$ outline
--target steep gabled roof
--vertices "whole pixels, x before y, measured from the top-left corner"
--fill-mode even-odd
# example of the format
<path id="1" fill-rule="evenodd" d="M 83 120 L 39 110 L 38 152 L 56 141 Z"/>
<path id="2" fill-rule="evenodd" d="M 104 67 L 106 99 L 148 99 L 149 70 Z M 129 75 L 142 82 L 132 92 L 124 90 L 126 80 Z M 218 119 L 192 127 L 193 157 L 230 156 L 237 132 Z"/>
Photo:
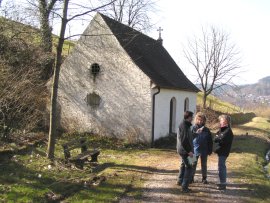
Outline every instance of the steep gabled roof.
<path id="1" fill-rule="evenodd" d="M 106 23 L 121 45 L 126 51 L 137 66 L 157 85 L 164 88 L 169 88 L 178 89 L 195 92 L 198 92 L 199 90 L 183 73 L 175 62 L 160 42 L 143 34 L 140 32 L 116 21 L 102 14 L 100 14 Z"/>

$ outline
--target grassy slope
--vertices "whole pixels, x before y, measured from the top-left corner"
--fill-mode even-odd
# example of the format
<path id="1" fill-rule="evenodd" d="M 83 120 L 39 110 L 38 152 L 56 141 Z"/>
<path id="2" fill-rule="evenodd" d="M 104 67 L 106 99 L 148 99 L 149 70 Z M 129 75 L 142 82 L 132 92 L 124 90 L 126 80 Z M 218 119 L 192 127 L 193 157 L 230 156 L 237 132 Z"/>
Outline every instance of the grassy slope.
<path id="1" fill-rule="evenodd" d="M 4 29 L 0 32 L 6 35 L 12 37 L 16 36 L 15 37 L 23 39 L 36 45 L 39 45 L 40 43 L 39 29 L 33 27 L 28 25 L 6 19 L 2 17 L 0 17 L 0 24 L 2 28 Z M 66 40 L 63 46 L 63 56 L 67 56 L 72 49 L 74 47 L 75 43 L 74 41 Z M 56 52 L 56 49 L 58 38 L 56 35 L 53 35 L 53 52 Z"/>
<path id="2" fill-rule="evenodd" d="M 266 152 L 269 148 L 270 132 L 269 134 L 270 126 L 269 120 L 265 118 L 255 117 L 252 121 L 243 125 L 236 126 L 232 129 L 235 135 L 235 138 L 233 143 L 232 152 L 228 160 L 229 164 L 229 168 L 232 172 L 232 175 L 237 177 L 242 186 L 247 188 L 251 191 L 253 195 L 250 199 L 251 202 L 268 202 L 270 199 L 269 193 L 270 189 L 270 181 L 266 177 L 263 167 L 265 165 L 265 161 L 264 157 Z M 248 131 L 248 136 L 245 135 Z"/>
<path id="3" fill-rule="evenodd" d="M 231 114 L 233 113 L 237 113 L 241 112 L 241 109 L 238 107 L 227 102 L 222 101 L 215 97 L 211 95 L 210 94 L 207 98 L 207 100 L 206 105 L 219 112 L 227 113 Z M 202 96 L 203 96 L 201 92 L 199 92 L 197 96 L 197 104 L 201 106 L 202 106 Z"/>

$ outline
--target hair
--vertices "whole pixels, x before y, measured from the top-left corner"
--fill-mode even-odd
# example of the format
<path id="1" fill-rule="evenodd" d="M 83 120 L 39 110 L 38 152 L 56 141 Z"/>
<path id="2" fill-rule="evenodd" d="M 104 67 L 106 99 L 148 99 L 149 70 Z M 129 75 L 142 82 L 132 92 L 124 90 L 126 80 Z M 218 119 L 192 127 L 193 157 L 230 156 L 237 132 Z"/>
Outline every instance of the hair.
<path id="1" fill-rule="evenodd" d="M 195 117 L 195 123 L 197 118 L 201 118 L 205 124 L 207 117 L 206 119 L 206 115 L 202 112 L 198 112 Z"/>
<path id="2" fill-rule="evenodd" d="M 218 118 L 219 122 L 221 119 L 225 119 L 227 122 L 229 127 L 231 127 L 231 117 L 228 115 L 223 114 L 224 115 L 220 115 Z"/>
<path id="3" fill-rule="evenodd" d="M 193 112 L 189 111 L 185 111 L 184 114 L 184 119 L 188 119 L 189 117 L 193 117 Z"/>

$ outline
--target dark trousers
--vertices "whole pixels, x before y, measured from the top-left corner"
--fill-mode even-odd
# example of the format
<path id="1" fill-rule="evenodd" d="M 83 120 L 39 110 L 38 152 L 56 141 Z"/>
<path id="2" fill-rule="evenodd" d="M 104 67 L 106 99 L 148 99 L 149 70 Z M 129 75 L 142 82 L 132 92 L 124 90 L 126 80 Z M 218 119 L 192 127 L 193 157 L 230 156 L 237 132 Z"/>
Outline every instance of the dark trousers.
<path id="1" fill-rule="evenodd" d="M 178 182 L 182 183 L 182 187 L 184 188 L 188 188 L 192 175 L 193 169 L 191 165 L 189 163 L 187 158 L 189 157 L 186 155 L 181 155 L 181 159 L 182 158 L 179 171 Z"/>
<path id="2" fill-rule="evenodd" d="M 226 184 L 227 174 L 226 162 L 227 156 L 218 156 L 218 170 L 219 174 L 220 184 Z"/>
<path id="3" fill-rule="evenodd" d="M 196 156 L 197 160 L 194 164 L 193 167 L 192 181 L 193 179 L 194 181 L 195 172 L 196 174 L 196 169 L 199 157 L 201 160 L 201 165 L 202 179 L 205 180 L 207 179 L 207 155 L 203 155 L 201 156 Z"/>

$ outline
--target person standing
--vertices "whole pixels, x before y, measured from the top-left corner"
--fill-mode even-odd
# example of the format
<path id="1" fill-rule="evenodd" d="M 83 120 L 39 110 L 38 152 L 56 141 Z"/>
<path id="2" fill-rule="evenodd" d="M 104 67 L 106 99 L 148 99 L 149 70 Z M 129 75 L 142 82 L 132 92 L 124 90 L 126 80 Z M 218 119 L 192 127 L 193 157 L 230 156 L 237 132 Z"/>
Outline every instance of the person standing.
<path id="1" fill-rule="evenodd" d="M 180 124 L 177 133 L 177 151 L 180 156 L 182 160 L 180 166 L 178 179 L 177 184 L 182 186 L 182 191 L 186 193 L 192 191 L 188 188 L 192 174 L 192 166 L 189 162 L 188 157 L 193 157 L 193 143 L 192 145 L 193 136 L 191 130 L 192 123 L 191 125 L 191 123 L 193 119 L 193 112 L 189 111 L 185 111 L 187 112 L 184 112 L 184 119 Z"/>
<path id="2" fill-rule="evenodd" d="M 227 182 L 226 184 L 227 174 L 226 161 L 228 157 L 230 152 L 233 139 L 233 133 L 231 129 L 230 118 L 228 115 L 220 115 L 219 117 L 220 127 L 219 131 L 218 131 L 214 140 L 214 141 L 217 145 L 215 152 L 218 156 L 218 171 L 220 183 L 218 184 L 217 185 L 217 189 L 220 190 L 225 190 L 226 188 Z"/>
<path id="3" fill-rule="evenodd" d="M 195 156 L 197 161 L 194 164 L 193 168 L 193 172 L 191 182 L 194 182 L 194 178 L 196 170 L 198 160 L 200 157 L 201 162 L 202 180 L 202 184 L 207 184 L 207 157 L 212 154 L 213 142 L 210 130 L 205 126 L 206 121 L 206 117 L 202 112 L 198 112 L 195 117 L 195 124 L 192 128 L 192 132 L 195 133 L 195 138 L 193 139 L 194 153 Z"/>

